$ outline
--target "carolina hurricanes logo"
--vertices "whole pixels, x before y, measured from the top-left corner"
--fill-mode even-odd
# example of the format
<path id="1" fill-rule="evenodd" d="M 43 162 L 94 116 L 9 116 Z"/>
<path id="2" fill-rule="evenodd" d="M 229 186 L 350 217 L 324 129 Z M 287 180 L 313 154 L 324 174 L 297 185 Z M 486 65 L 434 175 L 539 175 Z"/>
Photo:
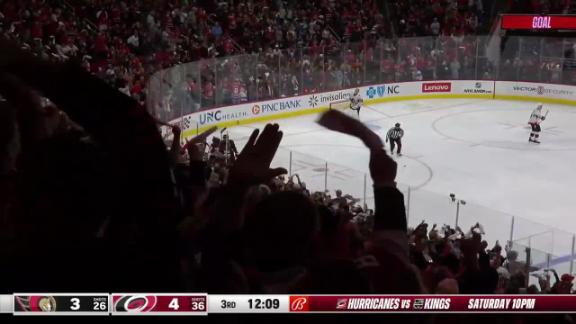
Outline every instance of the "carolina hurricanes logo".
<path id="1" fill-rule="evenodd" d="M 336 309 L 340 310 L 344 310 L 348 308 L 347 306 L 348 304 L 348 299 L 344 298 L 345 299 L 338 299 L 337 302 Z"/>
<path id="2" fill-rule="evenodd" d="M 29 296 L 25 297 L 17 296 L 14 298 L 16 299 L 17 309 L 22 311 L 31 312 L 55 312 L 57 307 L 55 298 L 51 296 Z"/>
<path id="3" fill-rule="evenodd" d="M 544 92 L 545 88 L 542 86 L 538 86 L 537 91 L 538 94 L 540 95 L 544 94 Z"/>
<path id="4" fill-rule="evenodd" d="M 252 108 L 252 113 L 255 115 L 259 114 L 261 110 L 259 105 L 254 105 Z"/>
<path id="5" fill-rule="evenodd" d="M 157 300 L 156 296 L 142 295 L 124 295 L 118 297 L 118 299 L 114 300 L 114 310 L 118 312 L 148 312 L 152 310 L 156 306 Z"/>
<path id="6" fill-rule="evenodd" d="M 308 297 L 303 297 L 291 296 L 290 299 L 291 303 L 290 304 L 290 310 L 293 311 L 308 311 L 309 309 Z"/>

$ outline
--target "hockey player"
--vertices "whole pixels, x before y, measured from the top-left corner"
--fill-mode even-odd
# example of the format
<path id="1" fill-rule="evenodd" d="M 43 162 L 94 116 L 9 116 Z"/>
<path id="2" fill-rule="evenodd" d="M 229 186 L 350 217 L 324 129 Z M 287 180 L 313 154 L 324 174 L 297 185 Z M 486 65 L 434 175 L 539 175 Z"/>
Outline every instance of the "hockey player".
<path id="1" fill-rule="evenodd" d="M 233 164 L 238 154 L 238 151 L 236 147 L 235 143 L 231 138 L 230 140 L 228 134 L 224 134 L 222 140 L 219 145 L 219 149 L 220 153 L 222 153 L 225 158 L 226 164 L 227 165 Z"/>
<path id="2" fill-rule="evenodd" d="M 536 143 L 540 144 L 539 138 L 539 134 L 541 130 L 540 123 L 545 120 L 546 116 L 542 114 L 542 110 L 543 106 L 542 104 L 538 104 L 538 105 L 534 110 L 531 115 L 528 123 L 531 127 L 531 131 L 530 135 L 529 142 Z"/>
<path id="3" fill-rule="evenodd" d="M 350 97 L 351 106 L 350 107 L 351 109 L 356 111 L 359 119 L 360 108 L 361 109 L 363 102 L 363 98 L 362 100 L 358 87 L 357 90 L 356 88 L 352 97 Z"/>

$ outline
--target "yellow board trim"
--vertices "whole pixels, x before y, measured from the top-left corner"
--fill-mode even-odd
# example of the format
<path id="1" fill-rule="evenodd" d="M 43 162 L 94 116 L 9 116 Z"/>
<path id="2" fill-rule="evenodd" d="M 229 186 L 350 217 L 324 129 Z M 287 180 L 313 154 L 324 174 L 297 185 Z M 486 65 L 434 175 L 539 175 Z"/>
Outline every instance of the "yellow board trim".
<path id="1" fill-rule="evenodd" d="M 576 101 L 562 99 L 534 97 L 501 95 L 485 94 L 431 94 L 427 95 L 415 95 L 407 96 L 387 97 L 365 100 L 366 104 L 372 104 L 389 102 L 404 101 L 423 99 L 496 99 L 522 101 L 537 101 L 547 103 L 576 105 Z M 186 138 L 196 135 L 214 126 L 219 128 L 230 127 L 249 124 L 296 117 L 304 115 L 321 113 L 329 109 L 328 105 L 314 108 L 306 109 L 295 111 L 263 116 L 259 116 L 238 120 L 222 122 L 205 126 L 198 127 L 198 129 L 189 129 L 182 134 Z"/>

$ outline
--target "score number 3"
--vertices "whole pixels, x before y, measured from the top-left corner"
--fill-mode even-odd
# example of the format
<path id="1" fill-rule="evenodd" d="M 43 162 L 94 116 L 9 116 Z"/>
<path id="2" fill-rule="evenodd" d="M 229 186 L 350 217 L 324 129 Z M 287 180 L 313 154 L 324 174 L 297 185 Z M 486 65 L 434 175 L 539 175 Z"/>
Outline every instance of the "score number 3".
<path id="1" fill-rule="evenodd" d="M 76 311 L 80 309 L 80 299 L 78 298 L 71 298 L 71 299 L 72 306 L 70 306 L 70 309 L 74 311 Z"/>

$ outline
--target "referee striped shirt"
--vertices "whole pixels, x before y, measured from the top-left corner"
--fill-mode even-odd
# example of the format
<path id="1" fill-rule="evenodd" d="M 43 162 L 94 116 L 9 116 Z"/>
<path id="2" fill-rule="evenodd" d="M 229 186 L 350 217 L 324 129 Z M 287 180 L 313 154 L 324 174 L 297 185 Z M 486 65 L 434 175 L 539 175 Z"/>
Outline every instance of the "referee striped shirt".
<path id="1" fill-rule="evenodd" d="M 404 131 L 399 127 L 394 127 L 389 130 L 387 134 L 387 138 L 395 140 L 398 139 L 402 138 L 404 134 Z"/>

